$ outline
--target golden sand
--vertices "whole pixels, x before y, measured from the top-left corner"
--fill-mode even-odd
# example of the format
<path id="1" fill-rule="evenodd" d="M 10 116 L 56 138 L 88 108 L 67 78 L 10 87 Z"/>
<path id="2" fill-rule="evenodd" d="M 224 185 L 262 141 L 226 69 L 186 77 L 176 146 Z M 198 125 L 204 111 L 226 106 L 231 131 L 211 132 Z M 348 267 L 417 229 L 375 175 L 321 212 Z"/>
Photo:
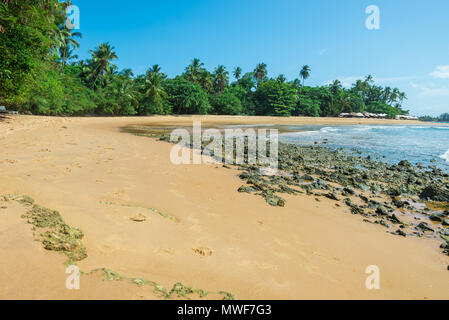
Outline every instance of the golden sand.
<path id="1" fill-rule="evenodd" d="M 307 196 L 286 196 L 287 204 L 285 208 L 270 207 L 261 197 L 236 192 L 242 184 L 235 170 L 205 165 L 174 166 L 169 159 L 171 145 L 154 139 L 121 133 L 118 128 L 129 124 L 190 125 L 194 119 L 217 124 L 269 123 L 284 124 L 357 124 L 404 123 L 399 121 L 377 120 L 251 117 L 159 117 L 137 118 L 61 118 L 18 116 L 0 122 L 0 196 L 8 194 L 28 195 L 41 205 L 59 211 L 65 223 L 83 230 L 88 257 L 77 265 L 85 272 L 105 267 L 127 277 L 148 279 L 170 289 L 177 282 L 212 292 L 227 291 L 243 299 L 449 299 L 448 257 L 441 254 L 438 241 L 400 237 L 388 234 L 384 227 L 361 222 L 363 217 L 350 215 L 347 208 L 334 206 L 334 201 L 322 198 L 320 203 Z M 45 250 L 40 242 L 34 241 L 32 227 L 20 216 L 27 210 L 15 201 L 0 201 L 0 284 L 0 299 L 156 299 L 152 286 L 140 286 L 124 281 L 103 281 L 100 274 L 81 276 L 81 290 L 66 290 L 65 255 Z M 381 273 L 381 290 L 367 290 L 365 269 L 371 265 L 379 266 Z"/>

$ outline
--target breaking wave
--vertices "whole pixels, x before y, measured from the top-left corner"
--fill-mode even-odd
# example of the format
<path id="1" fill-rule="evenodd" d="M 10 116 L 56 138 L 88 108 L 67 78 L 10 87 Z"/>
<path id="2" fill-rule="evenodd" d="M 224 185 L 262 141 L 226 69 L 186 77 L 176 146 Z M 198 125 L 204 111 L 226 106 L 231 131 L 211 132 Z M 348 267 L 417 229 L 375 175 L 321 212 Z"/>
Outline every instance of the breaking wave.
<path id="1" fill-rule="evenodd" d="M 449 150 L 444 154 L 439 157 L 443 159 L 445 160 L 445 161 L 449 163 Z"/>

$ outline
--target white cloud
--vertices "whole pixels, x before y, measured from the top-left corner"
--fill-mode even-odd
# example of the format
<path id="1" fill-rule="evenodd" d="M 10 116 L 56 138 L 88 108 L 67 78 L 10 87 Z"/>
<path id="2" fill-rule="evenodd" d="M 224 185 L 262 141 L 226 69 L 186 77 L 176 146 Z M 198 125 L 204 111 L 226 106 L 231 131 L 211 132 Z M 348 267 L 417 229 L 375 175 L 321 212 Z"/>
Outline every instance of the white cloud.
<path id="1" fill-rule="evenodd" d="M 327 51 L 327 49 L 322 49 L 320 50 L 319 51 L 319 55 L 322 55 L 326 53 Z"/>
<path id="2" fill-rule="evenodd" d="M 419 95 L 428 97 L 431 96 L 449 96 L 449 87 L 447 86 L 441 86 L 439 87 L 432 84 L 428 85 L 424 85 L 415 83 L 414 82 L 410 82 L 410 86 L 413 88 L 417 89 L 419 91 Z"/>
<path id="3" fill-rule="evenodd" d="M 445 65 L 447 66 L 437 66 L 435 70 L 429 74 L 431 76 L 435 78 L 444 79 L 448 79 L 449 77 L 449 65 Z"/>

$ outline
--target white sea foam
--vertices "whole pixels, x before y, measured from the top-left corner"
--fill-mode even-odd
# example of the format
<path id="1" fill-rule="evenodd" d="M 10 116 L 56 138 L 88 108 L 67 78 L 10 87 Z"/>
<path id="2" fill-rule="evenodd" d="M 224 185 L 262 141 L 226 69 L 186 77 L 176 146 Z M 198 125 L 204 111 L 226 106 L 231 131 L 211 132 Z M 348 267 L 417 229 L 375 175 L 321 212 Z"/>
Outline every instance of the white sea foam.
<path id="1" fill-rule="evenodd" d="M 449 150 L 444 154 L 439 157 L 443 159 L 447 162 L 449 162 Z"/>
<path id="2" fill-rule="evenodd" d="M 303 136 L 316 135 L 320 133 L 320 131 L 316 130 L 312 130 L 314 131 L 307 131 L 289 132 L 279 133 L 279 136 L 288 137 Z"/>
<path id="3" fill-rule="evenodd" d="M 325 133 L 337 132 L 341 130 L 340 129 L 335 127 L 323 127 L 325 128 L 322 128 L 321 127 L 320 132 Z"/>

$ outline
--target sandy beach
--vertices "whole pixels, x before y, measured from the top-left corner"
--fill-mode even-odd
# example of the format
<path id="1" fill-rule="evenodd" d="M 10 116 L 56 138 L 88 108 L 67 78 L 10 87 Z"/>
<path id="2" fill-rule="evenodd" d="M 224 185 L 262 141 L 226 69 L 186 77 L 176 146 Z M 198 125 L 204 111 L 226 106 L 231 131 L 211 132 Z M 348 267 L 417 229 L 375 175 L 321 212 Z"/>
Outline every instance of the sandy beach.
<path id="1" fill-rule="evenodd" d="M 82 230 L 88 257 L 77 264 L 83 272 L 105 267 L 129 278 L 141 278 L 153 281 L 168 289 L 178 282 L 211 292 L 229 291 L 238 299 L 449 299 L 449 258 L 441 254 L 438 242 L 430 239 L 404 238 L 388 234 L 382 226 L 363 223 L 362 217 L 351 215 L 347 208 L 335 206 L 335 202 L 323 197 L 319 203 L 308 195 L 286 196 L 289 204 L 283 208 L 269 206 L 261 197 L 236 192 L 242 183 L 236 170 L 207 165 L 175 165 L 170 162 L 170 144 L 153 139 L 120 132 L 120 127 L 137 124 L 172 125 L 191 125 L 194 119 L 206 124 L 301 124 L 318 125 L 424 123 L 409 121 L 318 118 L 227 117 L 214 116 L 99 118 L 70 118 L 23 116 L 13 116 L 0 121 L 0 220 L 0 299 L 159 299 L 152 286 L 139 286 L 128 281 L 105 281 L 100 273 L 81 275 L 81 290 L 67 290 L 66 258 L 63 254 L 46 250 L 33 237 L 33 227 L 20 217 L 28 209 L 16 201 L 5 201 L 1 196 L 26 194 L 42 207 L 58 211 L 67 224 Z M 381 290 L 367 290 L 365 269 L 371 265 L 379 266 L 381 273 Z M 135 216 L 146 217 L 144 222 L 132 221 Z M 206 298 L 219 299 L 221 294 L 211 294 Z M 161 212 L 175 218 L 171 220 L 156 212 Z"/>

